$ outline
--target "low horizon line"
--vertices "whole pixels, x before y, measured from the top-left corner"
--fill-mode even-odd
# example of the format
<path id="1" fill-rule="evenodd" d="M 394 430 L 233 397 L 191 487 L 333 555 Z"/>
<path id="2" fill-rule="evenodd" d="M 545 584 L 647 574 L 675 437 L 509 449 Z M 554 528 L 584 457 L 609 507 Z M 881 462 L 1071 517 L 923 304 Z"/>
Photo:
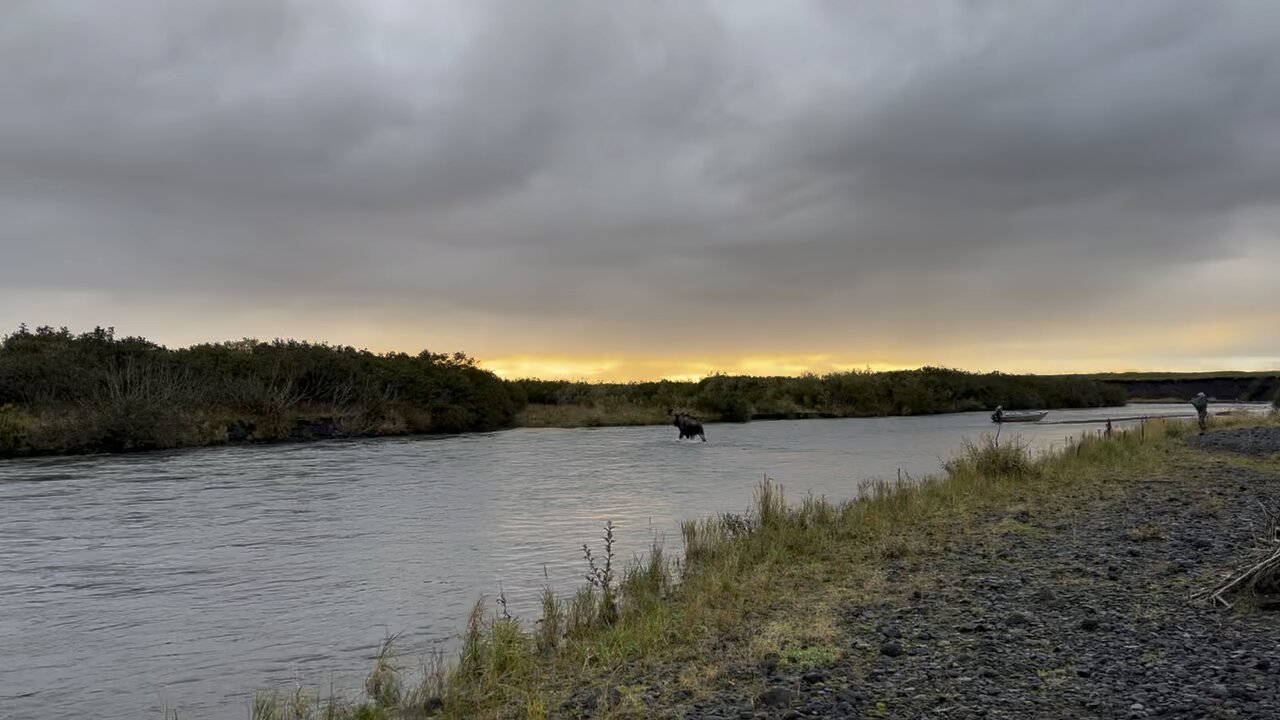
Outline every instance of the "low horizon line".
<path id="1" fill-rule="evenodd" d="M 269 339 L 245 335 L 235 339 L 207 340 L 170 345 L 152 340 L 141 334 L 126 334 L 117 338 L 115 325 L 96 325 L 91 331 L 73 332 L 68 325 L 32 325 L 22 322 L 15 331 L 3 334 L 4 339 L 20 333 L 48 329 L 77 336 L 103 331 L 119 340 L 131 338 L 142 340 L 169 351 L 186 350 L 201 346 L 251 342 L 256 343 L 294 342 L 380 354 L 417 354 L 423 352 L 446 355 L 460 354 L 474 361 L 477 366 L 507 381 L 552 381 L 603 384 L 620 384 L 654 382 L 698 382 L 714 376 L 772 378 L 794 378 L 856 372 L 889 372 L 916 371 L 929 368 L 957 371 L 981 375 L 997 373 L 1007 375 L 1047 377 L 1083 377 L 1149 375 L 1165 377 L 1189 376 L 1280 375 L 1280 366 L 1251 370 L 1219 366 L 1209 369 L 1175 370 L 1152 366 L 1144 368 L 1032 371 L 997 369 L 975 369 L 971 366 L 933 362 L 912 363 L 890 362 L 844 362 L 824 364 L 835 352 L 813 352 L 771 353 L 756 351 L 733 353 L 705 353 L 723 359 L 734 357 L 748 367 L 738 369 L 711 369 L 701 372 L 656 372 L 651 375 L 640 373 L 623 378 L 606 377 L 610 372 L 629 363 L 654 364 L 660 361 L 659 356 L 643 354 L 577 354 L 557 352 L 498 354 L 486 357 L 463 351 L 438 352 L 425 347 L 411 351 L 400 349 L 372 349 L 367 345 L 277 335 Z M 774 371 L 765 368 L 774 363 L 791 366 Z M 542 374 L 527 366 L 545 366 Z M 687 366 L 701 364 L 695 359 L 682 364 Z M 759 366 L 758 370 L 749 369 L 751 365 Z"/>

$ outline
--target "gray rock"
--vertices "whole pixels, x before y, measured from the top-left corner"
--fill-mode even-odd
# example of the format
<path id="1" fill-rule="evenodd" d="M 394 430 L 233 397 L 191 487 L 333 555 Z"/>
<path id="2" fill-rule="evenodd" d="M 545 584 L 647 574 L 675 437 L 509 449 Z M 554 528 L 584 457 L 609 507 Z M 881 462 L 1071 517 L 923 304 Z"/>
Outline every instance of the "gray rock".
<path id="1" fill-rule="evenodd" d="M 775 687 L 766 690 L 758 695 L 755 699 L 755 705 L 758 707 L 762 706 L 767 707 L 785 707 L 791 703 L 793 693 L 789 689 L 781 687 Z"/>
<path id="2" fill-rule="evenodd" d="M 1254 699 L 1252 691 L 1245 687 L 1236 685 L 1229 688 L 1231 697 L 1247 700 L 1252 700 Z"/>
<path id="3" fill-rule="evenodd" d="M 901 631 L 896 625 L 884 625 L 879 628 L 879 631 L 882 636 L 889 639 L 893 639 L 900 638 L 902 635 Z"/>

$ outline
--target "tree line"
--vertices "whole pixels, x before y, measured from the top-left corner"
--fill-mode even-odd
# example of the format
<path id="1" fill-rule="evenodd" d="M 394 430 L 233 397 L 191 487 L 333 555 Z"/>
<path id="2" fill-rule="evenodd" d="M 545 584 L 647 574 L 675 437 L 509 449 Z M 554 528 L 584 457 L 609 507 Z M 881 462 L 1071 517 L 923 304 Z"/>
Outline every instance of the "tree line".
<path id="1" fill-rule="evenodd" d="M 668 422 L 667 409 L 691 410 L 707 421 L 746 421 L 760 418 L 907 415 L 987 409 L 999 404 L 1008 409 L 1082 407 L 1124 404 L 1125 391 L 1115 386 L 1083 378 L 982 374 L 939 368 L 885 372 L 858 371 L 794 377 L 713 376 L 694 382 L 597 383 L 533 380 L 504 381 L 463 353 L 376 353 L 351 347 L 289 340 L 262 341 L 250 339 L 169 349 L 140 337 L 117 337 L 112 327 L 75 335 L 65 328 L 23 326 L 0 341 L 0 456 L 84 452 L 115 452 L 239 442 L 495 430 L 516 426 L 527 406 L 606 409 L 595 416 L 601 424 L 625 423 L 629 409 L 646 422 Z"/>
<path id="2" fill-rule="evenodd" d="M 521 404 L 512 387 L 462 353 L 378 354 L 350 347 L 288 340 L 262 341 L 247 339 L 171 350 L 139 337 L 116 337 L 111 327 L 77 335 L 64 328 L 22 328 L 0 341 L 0 454 L 123 451 L 212 444 L 227 441 L 479 431 L 511 427 Z"/>
<path id="3" fill-rule="evenodd" d="M 820 375 L 766 377 L 714 375 L 695 382 L 596 383 L 535 380 L 514 380 L 528 403 L 553 405 L 628 404 L 638 406 L 691 409 L 703 414 L 704 419 L 741 422 L 755 418 L 862 417 L 929 414 L 989 409 L 1001 404 L 1007 409 L 1099 407 L 1124 404 L 1128 396 L 1122 388 L 1083 378 L 969 372 L 945 368 L 927 367 L 916 370 L 839 372 Z"/>

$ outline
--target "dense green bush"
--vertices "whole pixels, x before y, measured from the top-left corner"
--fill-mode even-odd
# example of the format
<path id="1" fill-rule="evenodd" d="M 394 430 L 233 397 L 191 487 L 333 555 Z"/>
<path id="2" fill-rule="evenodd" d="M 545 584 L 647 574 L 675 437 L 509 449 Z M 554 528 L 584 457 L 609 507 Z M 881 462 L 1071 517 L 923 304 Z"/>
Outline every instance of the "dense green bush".
<path id="1" fill-rule="evenodd" d="M 522 403 L 514 389 L 463 354 L 378 354 L 349 347 L 293 341 L 245 340 L 170 350 L 141 338 L 116 338 L 111 328 L 76 335 L 63 328 L 40 327 L 33 331 L 24 326 L 0 342 L 0 406 L 13 406 L 0 424 L 0 453 L 99 451 L 124 451 L 203 444 L 234 438 L 266 440 L 322 436 L 486 430 L 510 427 Z M 21 441 L 17 428 L 21 416 Z"/>

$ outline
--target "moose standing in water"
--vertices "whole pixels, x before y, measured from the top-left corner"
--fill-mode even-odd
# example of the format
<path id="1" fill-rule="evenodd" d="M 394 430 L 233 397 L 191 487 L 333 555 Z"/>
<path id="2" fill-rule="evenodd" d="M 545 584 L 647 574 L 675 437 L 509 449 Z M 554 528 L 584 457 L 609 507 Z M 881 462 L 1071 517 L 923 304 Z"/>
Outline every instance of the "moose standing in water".
<path id="1" fill-rule="evenodd" d="M 668 414 L 674 416 L 673 425 L 679 429 L 679 439 L 692 439 L 698 436 L 704 442 L 706 442 L 705 432 L 701 423 L 698 419 L 684 412 L 676 412 L 672 409 L 668 409 Z"/>

